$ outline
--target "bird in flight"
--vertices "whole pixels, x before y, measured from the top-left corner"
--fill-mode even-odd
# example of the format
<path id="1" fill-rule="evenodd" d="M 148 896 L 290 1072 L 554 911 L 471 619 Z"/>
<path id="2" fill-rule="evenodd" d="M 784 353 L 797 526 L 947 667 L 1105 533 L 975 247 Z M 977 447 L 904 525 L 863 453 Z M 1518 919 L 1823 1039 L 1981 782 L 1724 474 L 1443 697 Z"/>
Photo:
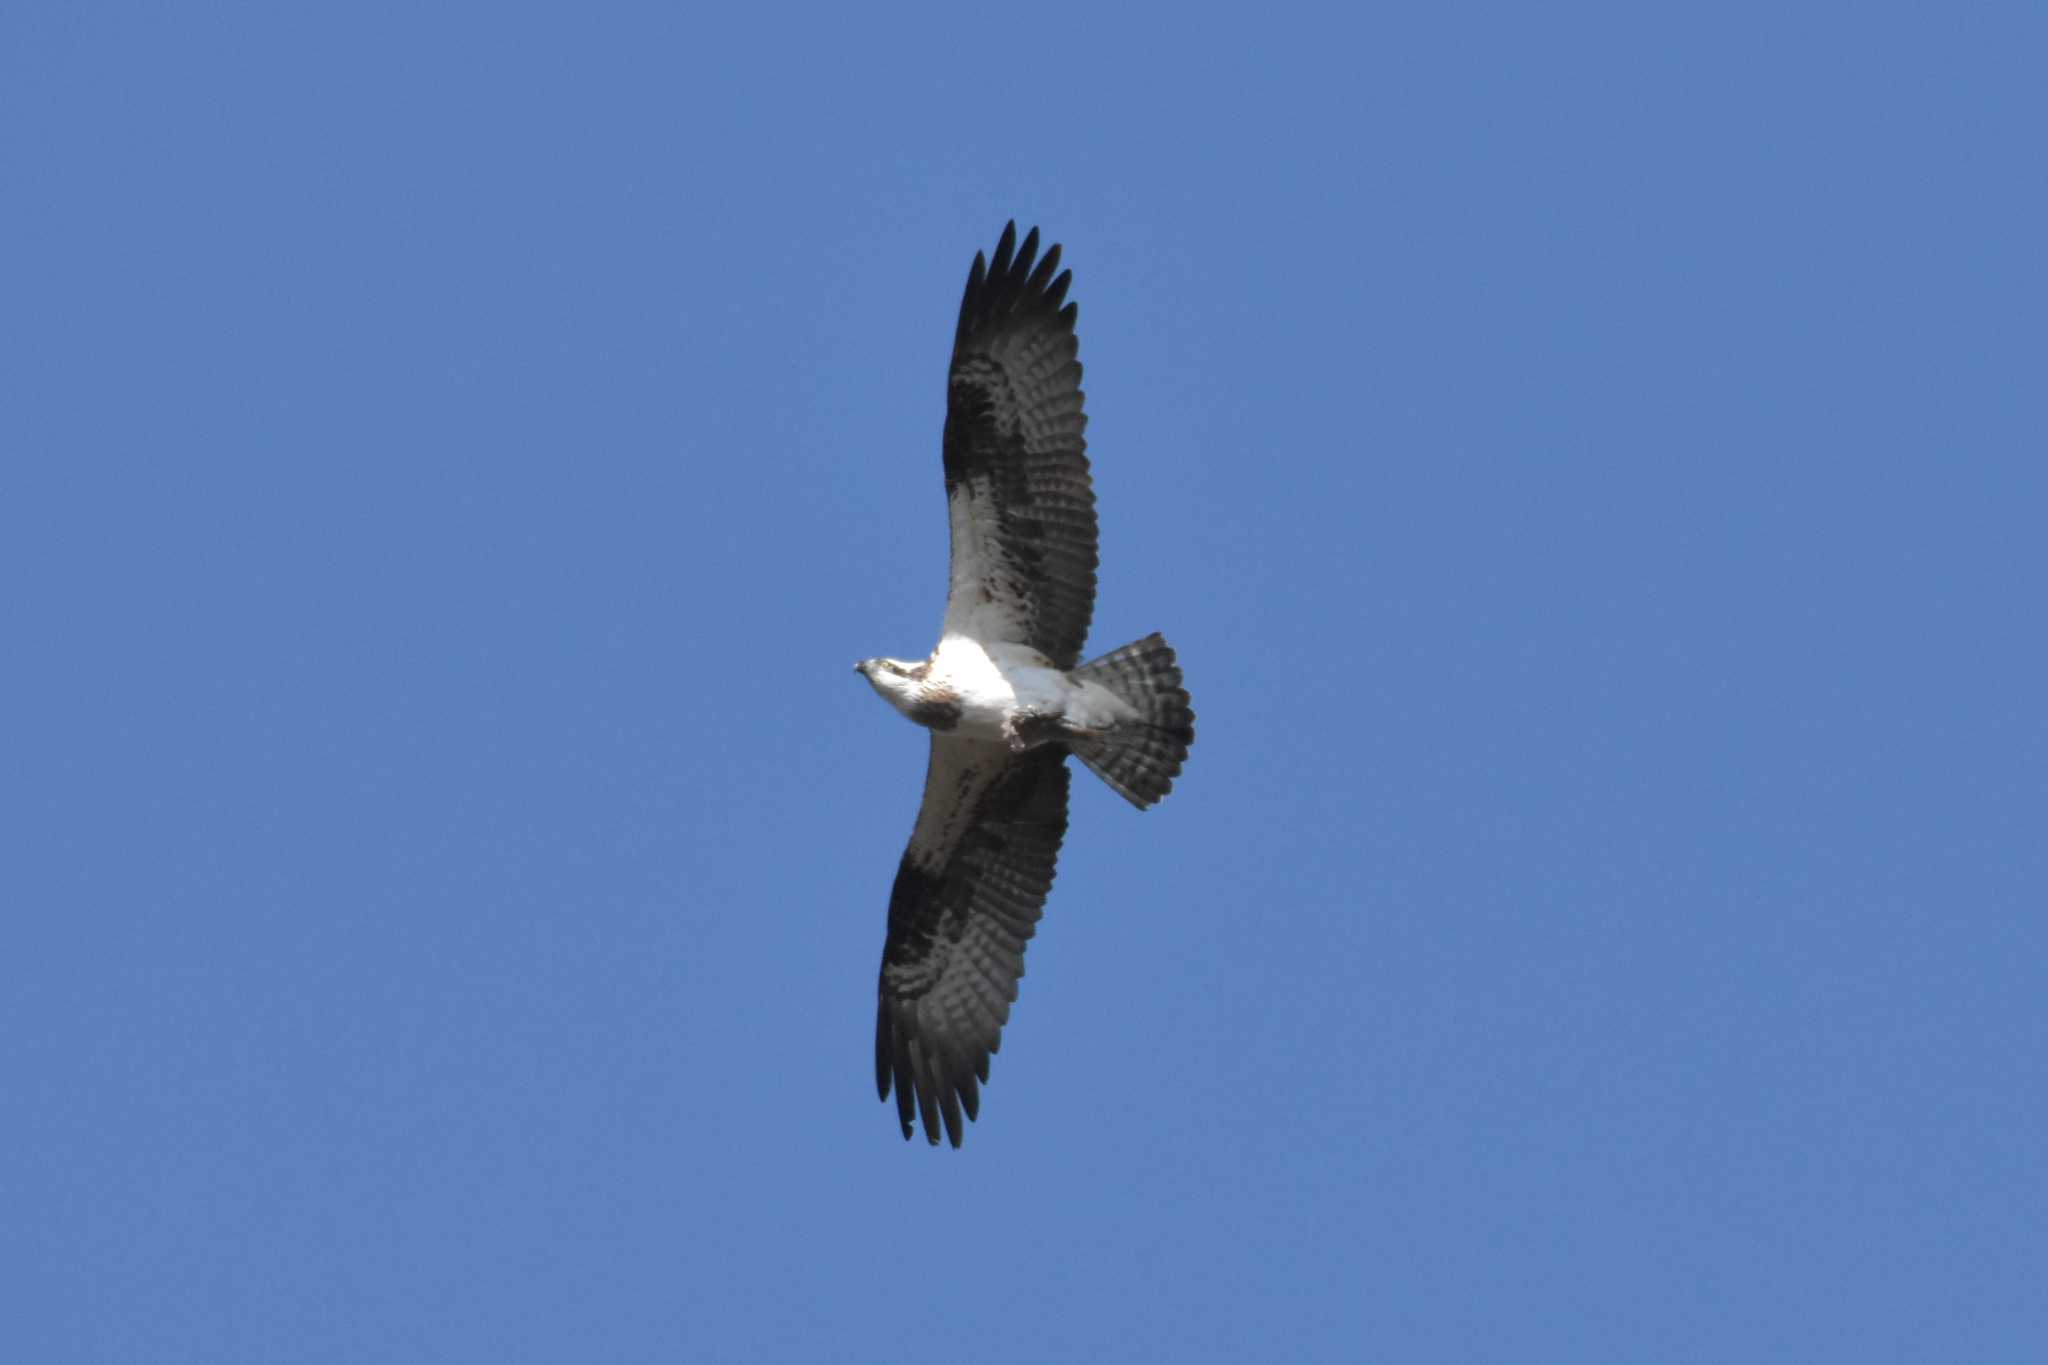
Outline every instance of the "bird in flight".
<path id="1" fill-rule="evenodd" d="M 901 714 L 932 732 L 923 801 L 892 890 L 880 977 L 875 1056 L 878 1094 L 885 1102 L 894 1088 L 900 1129 L 907 1140 L 919 1119 L 928 1142 L 962 1142 L 964 1117 L 973 1121 L 1047 894 L 1067 822 L 1070 753 L 1141 810 L 1167 795 L 1193 741 L 1193 714 L 1174 652 L 1157 633 L 1082 664 L 1080 658 L 1094 608 L 1099 550 L 1072 302 L 1056 244 L 1039 257 L 1036 227 L 1019 244 L 1012 221 L 987 261 L 977 252 L 962 298 L 949 374 L 942 456 L 951 532 L 950 592 L 938 646 L 925 660 L 869 658 L 854 667 Z"/>

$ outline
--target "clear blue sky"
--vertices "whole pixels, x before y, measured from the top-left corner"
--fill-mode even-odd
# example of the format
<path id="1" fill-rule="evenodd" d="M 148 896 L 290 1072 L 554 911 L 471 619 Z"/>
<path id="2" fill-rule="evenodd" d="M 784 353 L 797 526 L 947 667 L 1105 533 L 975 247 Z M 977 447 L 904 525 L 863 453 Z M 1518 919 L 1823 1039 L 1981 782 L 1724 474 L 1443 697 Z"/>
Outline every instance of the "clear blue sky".
<path id="1" fill-rule="evenodd" d="M 695 12 L 683 6 L 40 6 L 0 8 L 0 793 L 0 1359 L 25 1362 L 1364 1359 L 1404 1363 L 2047 1359 L 2048 675 L 2043 15 L 2037 6 L 1408 6 L 1389 13 L 1068 8 Z M 905 1144 L 871 1088 L 872 998 L 888 888 L 918 799 L 925 744 L 848 670 L 862 655 L 923 653 L 942 610 L 945 534 L 937 445 L 952 316 L 968 263 L 1013 216 L 1065 244 L 1075 277 L 1105 541 L 1096 649 L 1160 628 L 1182 651 L 1201 735 L 1176 795 L 1144 816 L 1080 773 L 1065 860 L 979 1123 L 960 1153 Z"/>

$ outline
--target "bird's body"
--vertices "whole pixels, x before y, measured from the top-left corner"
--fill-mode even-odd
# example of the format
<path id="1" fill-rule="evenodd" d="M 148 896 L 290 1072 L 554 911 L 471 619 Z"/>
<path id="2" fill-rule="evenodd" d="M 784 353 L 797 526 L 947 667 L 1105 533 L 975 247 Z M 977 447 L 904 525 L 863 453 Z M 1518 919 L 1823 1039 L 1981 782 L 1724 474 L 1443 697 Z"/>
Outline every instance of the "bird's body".
<path id="1" fill-rule="evenodd" d="M 1141 810 L 1168 793 L 1193 740 L 1193 718 L 1174 653 L 1156 633 L 1085 664 L 1078 662 L 1093 609 L 1097 563 L 1094 499 L 1085 448 L 1074 304 L 1062 304 L 1071 275 L 1056 275 L 1059 246 L 1038 257 L 1035 228 L 1019 247 L 1012 223 L 989 261 L 977 256 L 964 293 L 951 366 L 943 450 L 952 544 L 949 602 L 938 647 L 922 662 L 876 657 L 855 665 L 885 701 L 933 735 L 923 802 L 891 896 L 876 1035 L 876 1086 L 885 1100 L 894 1088 L 903 1135 L 920 1117 L 928 1140 L 961 1143 L 964 1117 L 972 1119 L 1023 970 L 1023 952 L 1041 914 L 1066 826 L 1070 752 Z"/>
<path id="2" fill-rule="evenodd" d="M 911 721 L 960 739 L 999 740 L 1017 750 L 1102 731 L 1139 717 L 1137 710 L 1102 683 L 1058 669 L 1036 649 L 1012 642 L 975 640 L 964 636 L 946 636 L 929 659 L 916 665 L 894 660 L 867 660 L 860 667 L 879 693 Z"/>

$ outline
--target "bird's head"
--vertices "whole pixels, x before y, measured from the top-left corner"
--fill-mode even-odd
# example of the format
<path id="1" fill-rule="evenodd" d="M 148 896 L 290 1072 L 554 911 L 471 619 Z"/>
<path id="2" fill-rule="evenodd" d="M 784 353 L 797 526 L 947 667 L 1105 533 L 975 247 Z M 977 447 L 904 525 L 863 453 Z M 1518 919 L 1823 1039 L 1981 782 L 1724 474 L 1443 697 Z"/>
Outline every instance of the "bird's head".
<path id="1" fill-rule="evenodd" d="M 877 692 L 895 704 L 902 704 L 922 677 L 925 670 L 924 663 L 877 657 L 856 662 L 854 669 L 863 676 Z"/>

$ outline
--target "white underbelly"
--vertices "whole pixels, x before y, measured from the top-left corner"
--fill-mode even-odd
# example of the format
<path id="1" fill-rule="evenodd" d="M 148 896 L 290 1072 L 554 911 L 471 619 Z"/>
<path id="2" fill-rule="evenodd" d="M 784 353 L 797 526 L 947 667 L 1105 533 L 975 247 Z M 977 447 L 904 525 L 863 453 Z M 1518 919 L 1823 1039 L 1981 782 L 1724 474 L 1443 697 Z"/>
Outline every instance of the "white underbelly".
<path id="1" fill-rule="evenodd" d="M 1023 646 L 1000 644 L 988 646 L 964 637 L 952 636 L 942 640 L 935 659 L 934 678 L 959 699 L 960 718 L 952 732 L 968 738 L 1008 739 L 1010 723 L 1019 715 L 1062 720 L 1078 729 L 1106 728 L 1136 715 L 1135 710 L 1097 683 L 1078 684 L 1062 671 L 1045 665 L 1041 656 Z"/>

